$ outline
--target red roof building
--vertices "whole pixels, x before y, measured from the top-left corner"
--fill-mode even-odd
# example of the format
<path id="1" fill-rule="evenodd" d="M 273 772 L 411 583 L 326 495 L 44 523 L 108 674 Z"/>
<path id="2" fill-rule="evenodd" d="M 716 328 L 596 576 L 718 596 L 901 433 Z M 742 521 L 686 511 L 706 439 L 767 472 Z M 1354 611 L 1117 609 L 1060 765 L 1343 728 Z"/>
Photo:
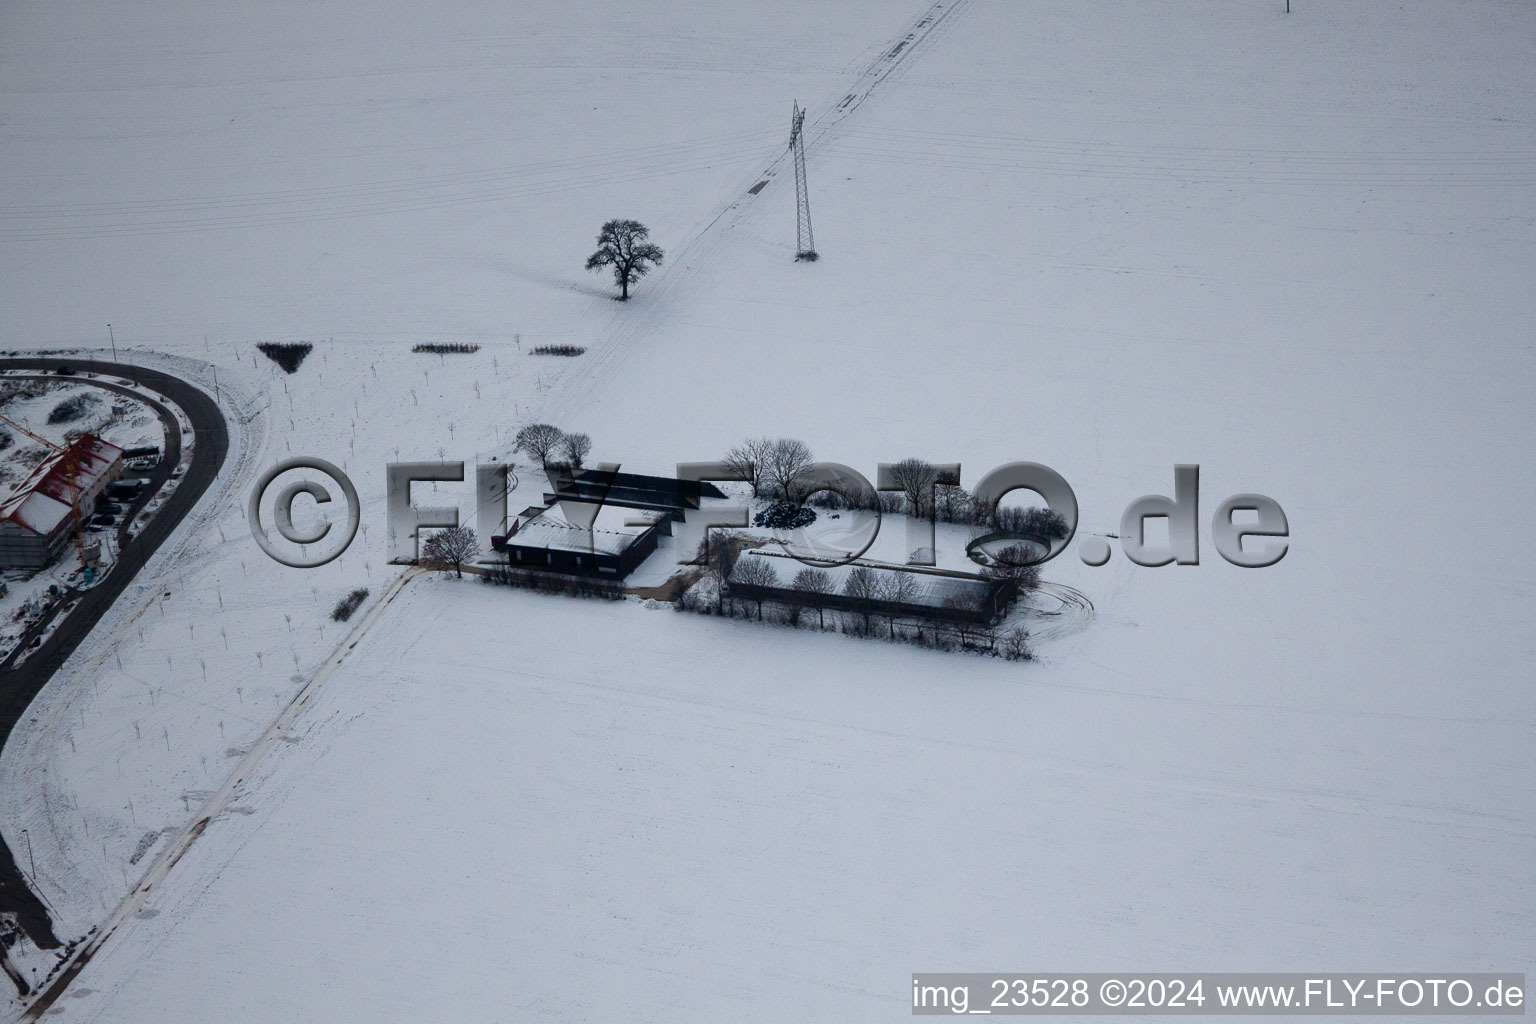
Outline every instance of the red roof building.
<path id="1" fill-rule="evenodd" d="M 120 472 L 123 449 L 91 434 L 82 434 L 65 450 L 53 452 L 0 503 L 0 568 L 42 568 L 54 558 L 74 527 L 76 507 L 82 517 L 89 517 L 97 497 Z"/>

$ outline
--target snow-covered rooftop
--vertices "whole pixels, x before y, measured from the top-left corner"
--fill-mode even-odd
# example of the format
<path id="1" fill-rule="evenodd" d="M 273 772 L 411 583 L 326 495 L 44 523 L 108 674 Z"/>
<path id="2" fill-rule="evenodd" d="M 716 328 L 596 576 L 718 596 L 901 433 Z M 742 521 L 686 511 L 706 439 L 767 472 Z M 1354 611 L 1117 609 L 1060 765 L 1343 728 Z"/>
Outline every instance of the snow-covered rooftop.
<path id="1" fill-rule="evenodd" d="M 941 608 L 953 603 L 985 604 L 991 600 L 996 586 L 994 582 L 977 578 L 867 566 L 873 568 L 882 584 L 895 573 L 904 573 L 911 581 L 911 590 L 900 603 L 914 606 Z M 754 551 L 744 551 L 732 569 L 730 583 L 739 584 L 738 573 L 749 558 L 764 560 L 774 569 L 778 579 L 772 586 L 789 589 L 795 574 L 803 568 L 819 568 L 826 574 L 835 593 L 842 593 L 848 577 L 857 563 L 826 567 L 815 567 L 790 558 Z"/>
<path id="2" fill-rule="evenodd" d="M 533 548 L 613 555 L 620 554 L 655 525 L 663 513 L 606 505 L 599 507 L 589 529 L 568 520 L 562 505 L 573 506 L 573 513 L 584 506 L 589 510 L 591 506 L 581 502 L 563 502 L 551 506 L 529 521 L 507 540 L 509 544 Z M 631 520 L 645 520 L 639 525 L 631 525 Z"/>
<path id="3" fill-rule="evenodd" d="M 95 487 L 122 455 L 122 449 L 91 434 L 83 434 L 66 449 L 52 452 L 0 505 L 0 520 L 12 522 L 32 532 L 46 534 L 53 532 L 68 517 L 79 495 Z"/>

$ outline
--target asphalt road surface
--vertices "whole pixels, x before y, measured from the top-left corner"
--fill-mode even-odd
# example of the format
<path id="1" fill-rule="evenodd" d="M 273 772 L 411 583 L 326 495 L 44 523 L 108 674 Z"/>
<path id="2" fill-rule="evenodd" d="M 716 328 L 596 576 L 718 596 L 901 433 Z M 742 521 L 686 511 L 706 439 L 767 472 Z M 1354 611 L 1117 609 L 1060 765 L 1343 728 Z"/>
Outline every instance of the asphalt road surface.
<path id="1" fill-rule="evenodd" d="M 0 751 L 36 696 L 88 634 L 145 563 L 190 512 L 219 473 L 229 450 L 226 424 L 214 401 L 198 388 L 160 371 L 119 363 L 54 357 L 0 359 L 0 369 L 55 371 L 59 366 L 130 380 L 161 393 L 182 409 L 190 422 L 195 438 L 190 465 L 178 486 L 140 533 L 121 546 L 118 562 L 99 584 L 83 593 L 44 643 L 18 666 L 0 669 Z M 16 862 L 8 837 L 0 835 L 0 913 L 14 913 L 19 927 L 41 948 L 58 949 L 61 945 L 46 907 L 31 889 Z M 147 489 L 153 493 L 180 461 L 180 437 L 178 431 L 167 437 L 164 455 Z"/>

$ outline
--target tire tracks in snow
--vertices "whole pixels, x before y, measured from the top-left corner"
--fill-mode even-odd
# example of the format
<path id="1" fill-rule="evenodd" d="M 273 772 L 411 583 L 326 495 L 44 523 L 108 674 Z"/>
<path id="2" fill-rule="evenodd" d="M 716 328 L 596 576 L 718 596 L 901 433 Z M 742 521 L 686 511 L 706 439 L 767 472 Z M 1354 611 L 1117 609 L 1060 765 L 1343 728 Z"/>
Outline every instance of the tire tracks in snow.
<path id="1" fill-rule="evenodd" d="M 286 706 L 264 733 L 255 741 L 219 789 L 208 798 L 190 823 L 180 829 L 151 861 L 136 884 L 113 913 L 92 935 L 50 985 L 28 1006 L 19 1021 L 38 1021 L 123 923 L 141 911 L 145 901 L 215 818 L 224 812 L 243 784 L 254 775 L 265 755 L 289 735 L 290 727 L 405 587 L 428 570 L 412 567 L 401 574 Z"/>
<path id="2" fill-rule="evenodd" d="M 734 229 L 761 205 L 753 201 L 779 193 L 773 183 L 790 164 L 787 147 L 763 169 L 742 181 L 735 198 L 719 205 L 685 243 L 675 249 L 671 265 L 652 279 L 643 308 L 634 316 L 632 305 L 614 313 L 603 339 L 593 346 L 583 375 L 568 380 L 544 416 L 567 416 L 582 405 L 599 400 L 624 382 L 623 366 L 634 356 L 638 341 L 675 313 L 702 269 L 713 264 Z M 114 913 L 97 929 L 70 962 L 27 1008 L 20 1021 L 39 1020 L 122 924 L 139 912 L 151 892 L 158 886 L 216 816 L 225 811 L 240 786 L 251 777 L 268 751 L 276 744 L 403 588 L 423 571 L 412 568 L 399 576 L 382 598 L 329 657 L 246 754 L 220 788 L 202 806 L 196 816 L 163 847 Z M 808 146 L 823 144 L 835 135 L 837 128 L 889 78 L 930 46 L 944 28 L 976 0 L 934 0 L 917 19 L 884 45 L 851 86 L 823 104 L 820 112 L 804 131 Z"/>
<path id="3" fill-rule="evenodd" d="M 614 313 L 602 338 L 587 351 L 585 372 L 564 382 L 561 395 L 544 407 L 543 420 L 553 422 L 569 419 L 584 406 L 600 403 L 629 379 L 622 368 L 637 355 L 644 338 L 675 317 L 700 274 L 716 263 L 735 228 L 760 208 L 765 196 L 777 196 L 781 190 L 774 187 L 783 171 L 791 167 L 787 146 L 766 167 L 741 180 L 733 198 L 716 207 L 687 241 L 674 248 L 670 262 L 649 280 L 642 304 L 632 300 Z M 815 118 L 803 129 L 808 147 L 819 146 L 835 138 L 841 125 L 889 78 L 926 50 L 976 0 L 933 0 L 917 18 L 879 48 L 879 53 L 850 84 L 824 100 Z"/>
<path id="4" fill-rule="evenodd" d="M 1030 617 L 1048 619 L 1050 623 L 1037 630 L 1031 630 L 1031 638 L 1038 642 L 1056 641 L 1083 631 L 1091 624 L 1095 614 L 1094 604 L 1083 592 L 1067 585 L 1050 581 L 1042 581 L 1036 591 L 1037 595 L 1056 601 L 1060 606 L 1054 610 L 1034 610 Z"/>

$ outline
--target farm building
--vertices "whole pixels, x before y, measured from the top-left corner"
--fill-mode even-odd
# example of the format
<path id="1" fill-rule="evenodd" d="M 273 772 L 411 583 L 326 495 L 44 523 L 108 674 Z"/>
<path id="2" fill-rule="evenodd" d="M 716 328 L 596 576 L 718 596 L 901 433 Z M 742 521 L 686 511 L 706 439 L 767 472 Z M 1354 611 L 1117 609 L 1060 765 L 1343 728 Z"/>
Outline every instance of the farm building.
<path id="1" fill-rule="evenodd" d="M 658 528 L 662 535 L 671 536 L 671 523 L 683 521 L 686 511 L 699 508 L 703 499 L 722 499 L 726 496 L 712 483 L 634 474 L 589 470 L 560 478 L 554 492 L 544 493 L 543 498 L 547 505 L 560 500 L 575 500 L 659 513 Z"/>
<path id="2" fill-rule="evenodd" d="M 512 534 L 493 540 L 493 547 L 505 553 L 509 567 L 620 579 L 628 575 L 655 550 L 664 512 L 588 502 L 562 501 L 542 509 L 529 509 L 516 518 Z M 588 527 L 585 515 L 595 511 Z M 634 520 L 645 520 L 634 526 Z"/>
<path id="3" fill-rule="evenodd" d="M 803 564 L 792 559 L 744 551 L 727 576 L 727 593 L 732 597 L 804 607 L 815 607 L 906 620 L 977 626 L 991 625 L 1005 614 L 1015 592 L 1002 580 L 946 571 L 920 571 L 892 567 L 876 568 L 877 576 L 882 582 L 898 572 L 911 580 L 909 591 L 900 601 L 878 596 L 862 600 L 846 595 L 842 589 L 853 564 L 825 568 L 833 592 L 823 594 L 812 594 L 794 589 L 787 581 Z M 780 582 L 768 585 L 746 583 L 741 577 L 741 570 L 748 559 L 764 561 L 775 567 Z"/>
<path id="4" fill-rule="evenodd" d="M 54 560 L 75 529 L 77 516 L 88 517 L 98 496 L 121 472 L 123 449 L 90 434 L 84 434 L 64 449 L 52 453 L 0 503 L 0 568 L 41 569 Z"/>

